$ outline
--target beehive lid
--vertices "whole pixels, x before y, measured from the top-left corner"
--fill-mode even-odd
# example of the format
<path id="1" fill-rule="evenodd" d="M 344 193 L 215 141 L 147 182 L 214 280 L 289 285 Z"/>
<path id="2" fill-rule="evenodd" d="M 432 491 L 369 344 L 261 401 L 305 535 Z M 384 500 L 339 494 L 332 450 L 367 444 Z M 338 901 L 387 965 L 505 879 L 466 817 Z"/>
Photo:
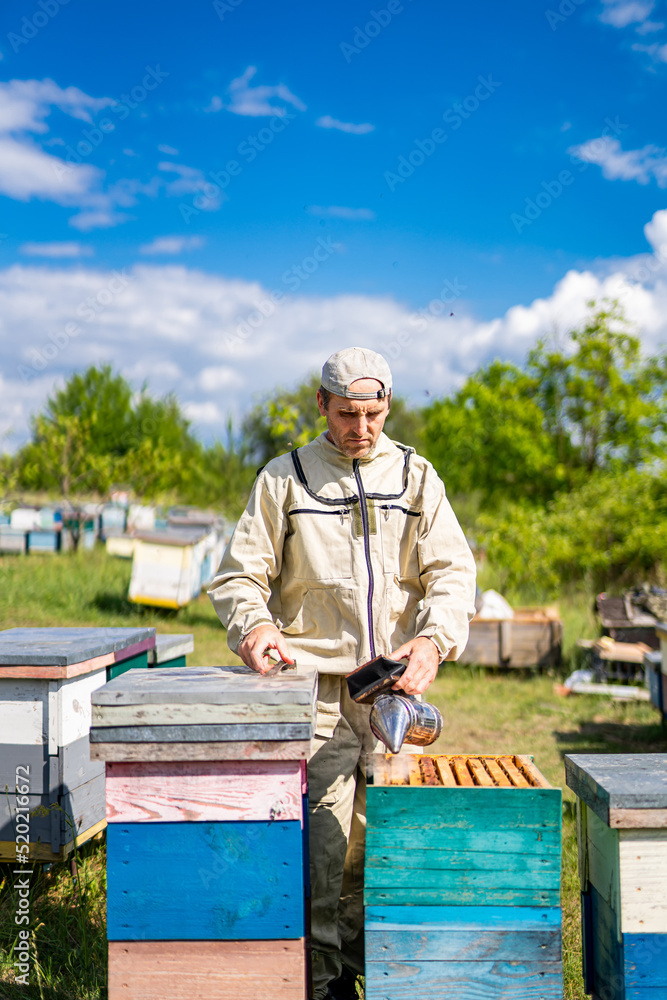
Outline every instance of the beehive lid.
<path id="1" fill-rule="evenodd" d="M 614 828 L 667 828 L 667 754 L 578 754 L 565 756 L 566 782 L 576 795 L 608 825 Z"/>
<path id="2" fill-rule="evenodd" d="M 155 628 L 104 628 L 100 627 L 44 628 L 18 627 L 0 631 L 0 665 L 66 666 L 83 662 L 108 653 L 114 653 L 143 642 L 154 646 Z"/>
<path id="3" fill-rule="evenodd" d="M 375 786 L 394 786 L 398 785 L 456 787 L 479 787 L 552 788 L 533 763 L 532 758 L 526 755 L 489 755 L 373 754 L 368 756 L 368 769 L 369 783 Z"/>
<path id="4" fill-rule="evenodd" d="M 287 671 L 263 676 L 243 665 L 175 668 L 155 668 L 148 671 L 128 671 L 92 693 L 92 705 L 105 706 L 167 704 L 299 704 L 311 706 L 318 678 L 315 668 L 300 665 L 296 671 Z"/>

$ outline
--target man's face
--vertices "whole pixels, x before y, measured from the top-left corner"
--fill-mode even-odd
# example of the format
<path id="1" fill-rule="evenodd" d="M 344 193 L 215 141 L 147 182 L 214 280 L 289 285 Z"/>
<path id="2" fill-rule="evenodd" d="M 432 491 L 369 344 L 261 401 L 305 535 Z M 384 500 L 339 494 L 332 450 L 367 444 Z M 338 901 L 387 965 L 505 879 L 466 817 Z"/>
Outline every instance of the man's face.
<path id="1" fill-rule="evenodd" d="M 317 396 L 320 413 L 326 417 L 329 437 L 342 453 L 351 458 L 362 458 L 374 447 L 381 433 L 389 411 L 389 398 L 364 400 L 352 399 L 336 395 L 331 395 L 328 409 L 324 408 L 319 390 Z M 362 392 L 376 392 L 383 387 L 376 379 L 359 379 L 350 385 L 351 391 Z"/>

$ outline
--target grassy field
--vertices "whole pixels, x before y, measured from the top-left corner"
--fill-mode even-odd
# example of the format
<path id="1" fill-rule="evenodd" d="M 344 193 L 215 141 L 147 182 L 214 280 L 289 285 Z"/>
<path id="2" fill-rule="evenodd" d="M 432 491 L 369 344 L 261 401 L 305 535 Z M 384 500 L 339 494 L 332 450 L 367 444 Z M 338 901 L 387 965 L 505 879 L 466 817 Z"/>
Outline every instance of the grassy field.
<path id="1" fill-rule="evenodd" d="M 553 691 L 555 677 L 524 672 L 504 672 L 448 665 L 430 690 L 429 699 L 439 706 L 445 718 L 445 730 L 435 749 L 442 752 L 532 753 L 538 766 L 552 784 L 563 787 L 563 880 L 565 1000 L 584 1000 L 580 969 L 579 887 L 576 866 L 576 837 L 572 794 L 564 786 L 563 755 L 568 752 L 667 752 L 656 711 L 647 703 L 614 702 L 607 698 L 584 696 L 558 697 Z M 81 847 L 77 861 L 36 867 L 31 889 L 33 975 L 31 986 L 13 985 L 12 950 L 16 941 L 14 880 L 9 865 L 0 866 L 0 999 L 5 1000 L 97 1000 L 106 996 L 104 909 L 105 892 L 104 838 Z M 225 635 L 206 596 L 176 614 L 137 609 L 126 601 L 130 563 L 110 559 L 101 551 L 56 557 L 0 558 L 1 629 L 19 625 L 154 625 L 160 632 L 193 632 L 196 652 L 189 658 L 190 665 L 225 663 L 234 659 L 226 648 Z M 573 653 L 578 636 L 595 634 L 591 613 L 592 595 L 572 594 L 561 602 L 567 654 Z"/>

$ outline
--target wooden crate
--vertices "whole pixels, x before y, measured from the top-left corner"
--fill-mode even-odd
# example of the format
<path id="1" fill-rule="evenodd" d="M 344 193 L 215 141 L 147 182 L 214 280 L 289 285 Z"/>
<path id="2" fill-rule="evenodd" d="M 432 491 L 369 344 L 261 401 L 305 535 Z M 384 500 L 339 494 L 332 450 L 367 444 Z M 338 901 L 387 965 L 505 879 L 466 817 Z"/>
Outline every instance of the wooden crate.
<path id="1" fill-rule="evenodd" d="M 579 868 L 581 888 L 583 936 L 583 969 L 586 992 L 601 1000 L 660 1000 L 667 995 L 667 754 L 619 755 L 597 754 L 593 755 L 566 755 L 565 760 L 567 784 L 577 793 Z"/>
<path id="2" fill-rule="evenodd" d="M 551 788 L 527 756 L 403 755 L 372 755 L 369 761 L 365 878 L 366 1000 L 479 1000 L 484 997 L 562 999 L 560 880 L 561 792 Z"/>
<path id="3" fill-rule="evenodd" d="M 146 647 L 155 644 L 155 629 L 99 629 L 17 628 L 0 632 L 0 860 L 13 860 L 16 855 L 16 810 L 29 811 L 29 847 L 31 859 L 54 860 L 65 857 L 73 847 L 75 837 L 81 844 L 106 826 L 104 799 L 104 766 L 90 757 L 91 696 L 115 672 L 146 664 Z M 16 794 L 17 776 L 21 787 L 27 786 L 27 802 Z"/>
<path id="4" fill-rule="evenodd" d="M 517 608 L 513 620 L 489 619 L 473 619 L 470 625 L 469 641 L 458 662 L 490 666 L 500 666 L 521 668 L 550 666 L 560 664 L 562 641 L 562 624 L 555 611 L 548 608 Z"/>
<path id="5" fill-rule="evenodd" d="M 317 677 L 313 668 L 263 677 L 244 667 L 160 668 L 120 676 L 93 694 L 93 754 L 107 763 L 107 933 L 109 940 L 109 1000 L 184 1000 L 202 991 L 213 1000 L 257 1000 L 265 996 L 303 1000 L 309 996 L 306 954 L 308 873 L 306 759 L 314 726 Z"/>

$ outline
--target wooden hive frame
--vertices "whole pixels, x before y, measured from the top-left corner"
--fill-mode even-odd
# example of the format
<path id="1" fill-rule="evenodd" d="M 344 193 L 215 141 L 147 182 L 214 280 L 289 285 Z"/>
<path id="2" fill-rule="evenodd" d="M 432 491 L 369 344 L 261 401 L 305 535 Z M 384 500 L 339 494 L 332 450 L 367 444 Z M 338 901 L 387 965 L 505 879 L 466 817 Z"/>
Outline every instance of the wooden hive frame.
<path id="1" fill-rule="evenodd" d="M 415 786 L 545 788 L 552 787 L 535 766 L 530 755 L 520 755 L 424 754 L 420 755 L 406 754 L 373 754 L 371 758 L 371 767 L 369 773 L 369 784 L 376 786 L 410 785 Z"/>

